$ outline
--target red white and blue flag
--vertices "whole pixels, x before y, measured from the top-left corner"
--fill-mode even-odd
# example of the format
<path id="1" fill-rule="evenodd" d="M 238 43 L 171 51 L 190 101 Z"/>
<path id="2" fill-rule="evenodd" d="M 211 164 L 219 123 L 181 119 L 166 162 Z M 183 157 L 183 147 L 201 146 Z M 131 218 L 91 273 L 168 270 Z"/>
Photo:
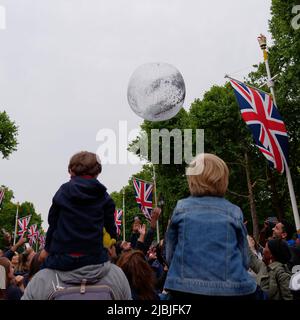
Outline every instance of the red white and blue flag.
<path id="1" fill-rule="evenodd" d="M 36 242 L 39 236 L 39 232 L 37 228 L 37 226 L 38 225 L 34 224 L 29 227 L 28 232 L 29 243 L 32 247 L 32 244 Z"/>
<path id="2" fill-rule="evenodd" d="M 119 209 L 116 209 L 114 213 L 114 217 L 117 230 L 117 234 L 120 235 L 121 233 L 122 218 L 123 214 L 123 210 Z"/>
<path id="3" fill-rule="evenodd" d="M 153 184 L 136 178 L 133 178 L 133 183 L 136 195 L 136 202 L 138 203 L 139 207 L 145 216 L 147 220 L 151 220 L 151 216 L 153 207 L 152 206 L 152 202 Z"/>
<path id="4" fill-rule="evenodd" d="M 0 206 L 4 198 L 5 189 L 1 188 L 0 191 Z"/>
<path id="5" fill-rule="evenodd" d="M 18 236 L 23 236 L 26 232 L 28 228 L 29 223 L 31 218 L 31 215 L 25 217 L 23 217 L 19 219 L 18 220 L 18 227 L 19 231 L 17 232 Z"/>
<path id="6" fill-rule="evenodd" d="M 42 249 L 44 248 L 45 244 L 45 236 L 41 234 L 39 236 L 39 244 L 40 244 L 39 248 Z"/>
<path id="7" fill-rule="evenodd" d="M 285 163 L 288 164 L 288 137 L 285 125 L 273 101 L 271 96 L 257 89 L 252 88 L 241 82 L 231 79 L 230 82 L 234 90 L 240 109 L 242 117 L 252 132 L 256 145 L 269 162 L 270 166 L 274 167 L 279 173 L 284 173 Z"/>

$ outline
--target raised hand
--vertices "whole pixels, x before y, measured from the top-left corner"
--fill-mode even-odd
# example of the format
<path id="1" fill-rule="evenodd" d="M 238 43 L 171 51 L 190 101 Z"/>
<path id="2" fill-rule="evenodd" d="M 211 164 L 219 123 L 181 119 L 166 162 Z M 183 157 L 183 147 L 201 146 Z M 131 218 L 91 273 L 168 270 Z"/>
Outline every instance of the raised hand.
<path id="1" fill-rule="evenodd" d="M 151 217 L 151 223 L 150 221 L 151 228 L 155 229 L 156 227 L 156 223 L 161 213 L 161 208 L 157 207 L 153 209 Z"/>

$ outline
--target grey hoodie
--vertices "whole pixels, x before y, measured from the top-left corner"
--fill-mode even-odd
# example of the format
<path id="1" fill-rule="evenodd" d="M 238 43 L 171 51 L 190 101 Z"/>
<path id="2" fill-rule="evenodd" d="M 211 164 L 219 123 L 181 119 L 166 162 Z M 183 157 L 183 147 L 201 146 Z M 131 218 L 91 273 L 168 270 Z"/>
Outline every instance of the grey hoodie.
<path id="1" fill-rule="evenodd" d="M 67 282 L 70 287 L 70 283 L 79 285 L 82 279 L 92 280 L 99 279 L 99 284 L 103 283 L 111 287 L 115 295 L 117 300 L 131 300 L 131 290 L 127 278 L 121 269 L 117 266 L 109 262 L 105 262 L 104 264 L 87 266 L 71 271 L 63 271 L 47 269 L 43 269 L 36 274 L 28 284 L 23 294 L 22 300 L 48 300 L 49 295 L 54 292 L 54 287 L 58 286 L 65 287 Z"/>

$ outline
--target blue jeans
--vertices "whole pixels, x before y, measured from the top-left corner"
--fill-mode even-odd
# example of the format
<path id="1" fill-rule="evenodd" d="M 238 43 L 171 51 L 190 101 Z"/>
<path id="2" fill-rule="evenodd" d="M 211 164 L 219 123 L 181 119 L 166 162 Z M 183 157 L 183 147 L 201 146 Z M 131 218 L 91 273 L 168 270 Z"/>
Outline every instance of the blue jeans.
<path id="1" fill-rule="evenodd" d="M 66 254 L 50 254 L 45 261 L 42 266 L 41 269 L 47 268 L 52 269 L 64 271 L 69 271 L 77 269 L 88 265 L 92 265 L 101 264 L 109 260 L 107 259 L 109 258 L 105 259 L 102 255 L 90 255 L 78 256 L 73 256 Z"/>

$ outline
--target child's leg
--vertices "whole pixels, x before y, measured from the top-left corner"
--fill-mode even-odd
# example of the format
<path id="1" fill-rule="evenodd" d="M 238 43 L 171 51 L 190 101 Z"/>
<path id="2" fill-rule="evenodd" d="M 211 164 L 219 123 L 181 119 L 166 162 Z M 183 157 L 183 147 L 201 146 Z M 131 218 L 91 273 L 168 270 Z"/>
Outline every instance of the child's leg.
<path id="1" fill-rule="evenodd" d="M 56 270 L 67 271 L 73 270 L 77 268 L 77 259 L 66 254 L 50 254 L 46 259 L 41 268 L 42 269 L 47 268 Z"/>

